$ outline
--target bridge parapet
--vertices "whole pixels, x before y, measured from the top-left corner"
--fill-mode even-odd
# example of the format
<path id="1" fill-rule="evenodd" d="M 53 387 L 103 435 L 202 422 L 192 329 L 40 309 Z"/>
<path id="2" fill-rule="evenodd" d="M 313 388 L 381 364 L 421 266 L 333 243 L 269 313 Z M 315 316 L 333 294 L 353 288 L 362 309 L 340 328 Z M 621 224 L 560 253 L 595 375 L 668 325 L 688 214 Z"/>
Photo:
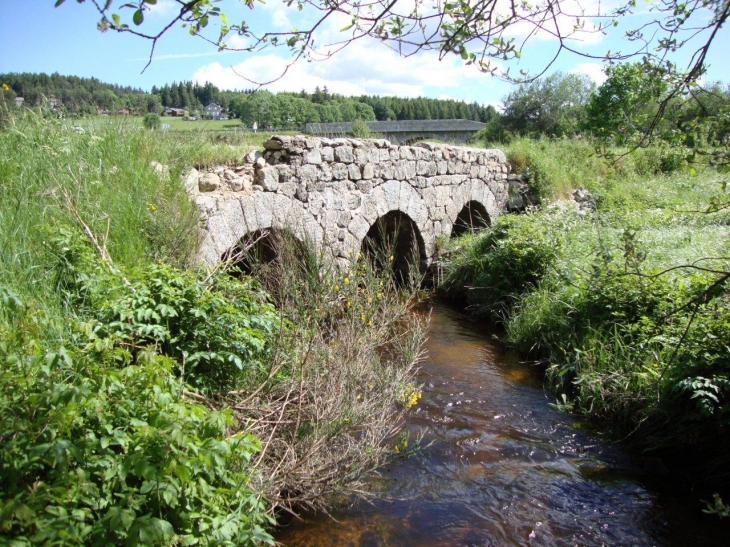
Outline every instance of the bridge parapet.
<path id="1" fill-rule="evenodd" d="M 346 259 L 360 250 L 363 240 L 377 220 L 392 212 L 399 212 L 413 221 L 422 239 L 426 263 L 434 253 L 436 237 L 449 235 L 460 213 L 470 204 L 477 203 L 492 220 L 505 211 L 508 199 L 508 165 L 502 151 L 423 143 L 413 146 L 397 146 L 384 139 L 314 138 L 299 136 L 275 136 L 266 141 L 264 151 L 247 154 L 245 165 L 213 168 L 209 173 L 191 175 L 186 182 L 203 214 L 202 239 L 199 254 L 200 260 L 212 266 L 247 234 L 266 229 L 287 229 L 303 240 L 308 240 L 335 258 Z"/>

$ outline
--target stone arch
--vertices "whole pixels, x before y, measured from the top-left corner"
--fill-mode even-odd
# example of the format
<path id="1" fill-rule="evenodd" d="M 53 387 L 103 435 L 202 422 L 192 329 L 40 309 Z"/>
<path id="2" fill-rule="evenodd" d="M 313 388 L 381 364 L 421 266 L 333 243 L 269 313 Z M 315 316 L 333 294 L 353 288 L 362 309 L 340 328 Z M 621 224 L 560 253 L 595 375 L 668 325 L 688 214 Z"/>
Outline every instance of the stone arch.
<path id="1" fill-rule="evenodd" d="M 485 206 L 480 202 L 472 200 L 466 203 L 457 215 L 452 225 L 451 237 L 455 237 L 491 226 L 491 220 Z"/>
<path id="2" fill-rule="evenodd" d="M 421 274 L 425 274 L 428 264 L 428 257 L 426 253 L 423 235 L 414 220 L 400 210 L 392 210 L 376 219 L 361 242 L 361 251 L 372 260 L 376 266 L 382 268 L 388 265 L 399 282 L 407 282 L 410 269 L 415 265 Z"/>
<path id="3" fill-rule="evenodd" d="M 236 200 L 226 199 L 219 199 L 215 207 L 211 207 L 207 215 L 206 226 L 199 246 L 198 257 L 209 266 L 214 266 L 232 249 L 236 248 L 241 240 L 248 235 L 270 229 L 287 230 L 293 234 L 295 238 L 304 243 L 313 245 L 316 250 L 322 251 L 323 230 L 314 217 L 296 200 L 283 195 L 260 192 L 243 196 Z"/>
<path id="4" fill-rule="evenodd" d="M 483 218 L 485 215 L 489 222 L 500 215 L 500 211 L 497 205 L 497 201 L 490 187 L 483 181 L 479 179 L 470 179 L 452 190 L 451 203 L 446 207 L 449 226 L 445 229 L 441 231 L 445 234 L 452 234 L 457 221 L 465 208 L 473 209 L 478 206 Z"/>
<path id="5" fill-rule="evenodd" d="M 395 180 L 389 180 L 373 189 L 363 200 L 360 208 L 354 212 L 348 231 L 350 239 L 346 244 L 346 250 L 355 254 L 360 250 L 364 239 L 373 225 L 380 218 L 391 212 L 400 212 L 414 222 L 423 241 L 423 255 L 428 262 L 435 251 L 435 238 L 432 228 L 429 224 L 429 216 L 427 207 L 421 195 L 408 183 Z"/>
<path id="6" fill-rule="evenodd" d="M 278 260 L 281 261 L 282 251 L 288 244 L 291 255 L 287 257 L 302 265 L 306 260 L 307 244 L 286 228 L 260 229 L 246 234 L 231 248 L 221 256 L 221 261 L 234 261 L 233 267 L 246 275 L 254 272 L 254 263 L 269 264 Z"/>

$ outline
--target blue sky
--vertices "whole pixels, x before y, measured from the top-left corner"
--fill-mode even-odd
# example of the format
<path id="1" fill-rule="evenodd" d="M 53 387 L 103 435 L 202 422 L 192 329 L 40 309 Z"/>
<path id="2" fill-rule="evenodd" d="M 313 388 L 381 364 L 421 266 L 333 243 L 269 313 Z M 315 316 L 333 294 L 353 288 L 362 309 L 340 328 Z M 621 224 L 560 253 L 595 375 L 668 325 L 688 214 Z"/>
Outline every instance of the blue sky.
<path id="1" fill-rule="evenodd" d="M 69 0 L 59 8 L 53 8 L 55 0 L 3 0 L 0 15 L 0 72 L 46 72 L 97 78 L 106 82 L 135 86 L 148 90 L 153 86 L 184 80 L 210 81 L 224 89 L 242 89 L 254 87 L 243 76 L 255 81 L 263 81 L 279 75 L 288 60 L 285 51 L 266 50 L 257 54 L 237 53 L 218 53 L 213 46 L 192 37 L 183 29 L 173 29 L 158 43 L 152 64 L 143 72 L 150 50 L 150 43 L 142 39 L 112 32 L 100 33 L 96 27 L 98 16 L 89 1 L 80 5 L 74 0 Z M 313 91 L 317 85 L 345 95 L 367 94 L 453 98 L 484 104 L 498 104 L 513 87 L 497 78 L 482 74 L 472 67 L 463 66 L 458 58 L 452 56 L 440 61 L 434 53 L 424 53 L 405 59 L 376 42 L 358 41 L 325 62 L 297 63 L 282 79 L 267 87 L 273 91 Z M 232 20 L 246 19 L 253 28 L 271 27 L 282 29 L 297 23 L 302 16 L 278 0 L 270 0 L 250 11 L 238 0 L 227 0 L 222 5 Z M 644 11 L 606 36 L 587 35 L 584 41 L 574 43 L 582 52 L 600 55 L 609 50 L 627 49 L 629 45 L 623 36 L 624 30 L 646 19 L 649 4 L 644 4 Z M 513 70 L 536 70 L 545 64 L 555 51 L 556 43 L 548 39 L 537 39 L 523 53 L 523 57 Z M 724 55 L 730 46 L 730 30 L 722 29 L 709 57 L 710 69 L 706 80 L 730 80 Z M 566 53 L 560 57 L 551 70 L 582 72 L 600 80 L 602 63 Z M 169 18 L 174 6 L 171 0 L 158 0 L 158 6 L 146 18 L 146 25 L 153 26 Z M 340 36 L 341 18 L 325 28 L 323 39 Z M 525 29 L 515 29 L 517 37 Z"/>

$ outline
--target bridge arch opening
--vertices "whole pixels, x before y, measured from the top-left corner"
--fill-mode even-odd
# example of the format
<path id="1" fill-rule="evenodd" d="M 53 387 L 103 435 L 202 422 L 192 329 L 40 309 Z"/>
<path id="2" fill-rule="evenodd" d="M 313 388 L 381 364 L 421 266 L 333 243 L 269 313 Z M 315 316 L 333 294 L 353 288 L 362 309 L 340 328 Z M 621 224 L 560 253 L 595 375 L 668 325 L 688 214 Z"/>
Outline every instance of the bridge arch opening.
<path id="1" fill-rule="evenodd" d="M 368 257 L 378 270 L 391 270 L 397 284 L 410 284 L 419 280 L 425 272 L 427 263 L 424 240 L 415 222 L 407 215 L 400 211 L 390 211 L 376 220 L 370 228 L 361 245 L 363 254 Z"/>
<path id="2" fill-rule="evenodd" d="M 230 249 L 221 257 L 222 262 L 231 262 L 230 274 L 234 276 L 248 275 L 253 276 L 260 280 L 265 288 L 275 299 L 279 300 L 281 273 L 283 268 L 305 270 L 312 267 L 310 263 L 313 258 L 314 254 L 309 252 L 307 244 L 299 239 L 290 231 L 283 229 L 269 229 L 258 230 L 246 234 L 235 246 Z"/>
<path id="3" fill-rule="evenodd" d="M 491 223 L 489 215 L 484 205 L 477 201 L 472 200 L 466 203 L 457 216 L 452 228 L 451 237 L 456 237 L 482 229 L 489 227 Z"/>

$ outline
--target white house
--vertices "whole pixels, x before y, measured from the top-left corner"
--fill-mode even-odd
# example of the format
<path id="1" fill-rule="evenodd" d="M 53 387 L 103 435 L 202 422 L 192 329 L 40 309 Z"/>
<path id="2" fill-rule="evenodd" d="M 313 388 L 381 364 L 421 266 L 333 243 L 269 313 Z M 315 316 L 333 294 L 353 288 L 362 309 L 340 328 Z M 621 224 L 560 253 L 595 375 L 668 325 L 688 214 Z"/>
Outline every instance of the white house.
<path id="1" fill-rule="evenodd" d="M 204 107 L 203 114 L 204 118 L 210 119 L 223 120 L 229 119 L 225 113 L 223 108 L 219 105 L 215 103 L 211 103 Z"/>

